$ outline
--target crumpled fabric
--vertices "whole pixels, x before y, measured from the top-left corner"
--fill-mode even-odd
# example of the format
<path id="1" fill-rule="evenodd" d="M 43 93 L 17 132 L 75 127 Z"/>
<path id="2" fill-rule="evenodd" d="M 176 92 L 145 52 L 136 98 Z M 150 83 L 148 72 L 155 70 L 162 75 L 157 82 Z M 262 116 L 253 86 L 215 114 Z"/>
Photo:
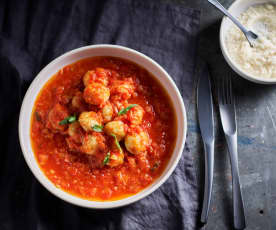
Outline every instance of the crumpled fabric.
<path id="1" fill-rule="evenodd" d="M 82 46 L 94 44 L 118 44 L 135 49 L 151 57 L 166 69 L 176 83 L 182 95 L 187 109 L 188 109 L 193 87 L 196 56 L 196 48 L 200 14 L 198 10 L 188 9 L 184 6 L 156 1 L 127 0 L 43 1 L 24 1 L 2 0 L 0 4 L 0 125 L 1 134 L 0 143 L 1 148 L 0 157 L 0 230 L 23 229 L 51 230 L 72 229 L 118 229 L 122 230 L 157 229 L 180 229 L 189 230 L 196 229 L 199 210 L 199 187 L 196 177 L 196 170 L 187 145 L 176 169 L 166 182 L 155 192 L 143 199 L 131 205 L 117 209 L 103 210 L 94 210 L 78 207 L 65 202 L 52 195 L 35 179 L 24 160 L 19 144 L 18 133 L 18 120 L 21 103 L 24 95 L 31 82 L 41 69 L 55 58 L 68 51 Z"/>

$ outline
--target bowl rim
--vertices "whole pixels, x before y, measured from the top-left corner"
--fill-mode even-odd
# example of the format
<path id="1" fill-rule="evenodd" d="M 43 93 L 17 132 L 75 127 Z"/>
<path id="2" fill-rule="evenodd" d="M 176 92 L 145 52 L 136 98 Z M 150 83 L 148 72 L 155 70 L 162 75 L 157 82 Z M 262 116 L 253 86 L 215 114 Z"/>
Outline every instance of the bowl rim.
<path id="1" fill-rule="evenodd" d="M 258 77 L 246 72 L 241 68 L 239 66 L 231 57 L 226 46 L 226 41 L 224 35 L 227 32 L 225 26 L 226 28 L 226 21 L 229 20 L 227 16 L 224 16 L 221 22 L 220 29 L 219 38 L 220 36 L 220 45 L 222 53 L 226 61 L 235 72 L 240 76 L 252 82 L 262 84 L 276 84 L 276 78 L 274 79 L 269 79 L 261 77 Z M 276 4 L 276 0 L 260 0 L 260 3 L 256 2 L 252 2 L 249 0 L 236 0 L 229 6 L 228 11 L 233 14 L 232 10 L 238 6 L 243 2 L 248 2 L 248 6 L 253 6 L 258 4 L 271 3 L 271 2 Z"/>
<path id="2" fill-rule="evenodd" d="M 151 194 L 161 186 L 169 177 L 175 169 L 181 157 L 183 152 L 187 134 L 187 115 L 183 99 L 175 83 L 165 69 L 152 59 L 139 51 L 120 45 L 102 44 L 84 46 L 67 52 L 56 58 L 43 68 L 36 76 L 31 83 L 23 99 L 20 110 L 18 127 L 19 139 L 22 153 L 27 164 L 34 176 L 40 183 L 45 188 L 51 193 L 62 200 L 75 205 L 82 207 L 94 209 L 107 209 L 116 208 L 128 205 L 140 200 Z M 36 159 L 34 159 L 40 171 L 39 174 L 31 162 L 31 158 L 35 158 L 33 151 L 30 153 L 25 145 L 23 134 L 23 112 L 28 102 L 27 100 L 31 95 L 32 88 L 38 87 L 37 83 L 43 76 L 45 72 L 61 60 L 71 55 L 90 49 L 96 49 L 98 48 L 111 48 L 126 51 L 138 56 L 155 66 L 165 77 L 170 83 L 175 93 L 182 114 L 175 117 L 183 122 L 183 127 L 178 127 L 181 132 L 181 136 L 176 138 L 176 144 L 179 138 L 181 138 L 181 143 L 177 151 L 175 146 L 173 151 L 176 151 L 176 157 L 170 168 L 168 168 L 167 172 L 163 171 L 164 175 L 162 173 L 159 178 L 160 180 L 154 184 L 154 182 L 150 185 L 137 193 L 122 199 L 111 201 L 98 201 L 88 200 L 69 193 L 61 189 L 49 187 L 48 181 L 54 185 L 48 178 L 41 169 Z M 45 84 L 39 86 L 38 92 L 35 96 L 36 99 L 41 89 Z M 170 96 L 170 92 L 167 92 L 171 99 L 175 110 L 175 103 Z M 164 85 L 159 78 L 155 76 L 163 87 Z M 46 179 L 42 178 L 41 172 Z M 61 65 L 60 68 L 61 68 L 67 65 Z M 51 77 L 49 77 L 46 82 L 48 82 Z M 85 58 L 79 58 L 80 60 Z M 33 110 L 33 104 L 31 108 Z M 30 142 L 30 137 L 28 137 L 28 138 Z M 30 154 L 33 156 L 27 156 Z M 146 67 L 140 65 L 144 68 Z"/>

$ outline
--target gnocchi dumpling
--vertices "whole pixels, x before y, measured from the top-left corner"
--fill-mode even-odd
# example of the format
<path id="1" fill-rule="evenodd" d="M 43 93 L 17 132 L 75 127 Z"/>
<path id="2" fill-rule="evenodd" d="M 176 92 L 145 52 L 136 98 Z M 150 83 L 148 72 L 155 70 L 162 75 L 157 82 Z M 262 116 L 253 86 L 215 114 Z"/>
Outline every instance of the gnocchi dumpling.
<path id="1" fill-rule="evenodd" d="M 72 104 L 73 109 L 75 109 L 79 111 L 81 111 L 85 110 L 85 103 L 81 92 L 79 92 L 74 96 L 73 96 L 71 104 Z"/>
<path id="2" fill-rule="evenodd" d="M 83 83 L 85 87 L 86 87 L 90 84 L 94 82 L 94 80 L 96 77 L 96 72 L 93 70 L 89 71 L 87 71 L 83 77 Z"/>
<path id="3" fill-rule="evenodd" d="M 78 134 L 79 134 L 81 127 L 79 123 L 80 122 L 74 122 L 70 124 L 69 123 L 68 130 L 68 135 L 72 137 Z"/>
<path id="4" fill-rule="evenodd" d="M 82 141 L 81 151 L 86 154 L 90 155 L 94 155 L 100 151 L 102 151 L 104 150 L 106 146 L 105 145 L 105 140 L 102 134 L 96 133 L 97 134 L 93 133 L 95 134 L 89 134 L 85 135 L 85 136 Z"/>
<path id="5" fill-rule="evenodd" d="M 125 136 L 126 135 L 125 126 L 123 122 L 118 120 L 119 121 L 113 121 L 109 122 L 105 125 L 104 130 L 108 135 L 114 134 L 116 137 L 118 141 L 122 140 Z"/>
<path id="6" fill-rule="evenodd" d="M 101 125 L 101 119 L 96 112 L 90 111 L 92 112 L 82 112 L 79 117 L 79 119 L 78 119 L 81 126 L 86 132 L 91 131 L 93 131 L 93 127 L 96 125 Z"/>
<path id="7" fill-rule="evenodd" d="M 95 81 L 96 82 L 98 82 L 106 86 L 108 85 L 108 79 L 111 74 L 112 73 L 108 70 L 103 68 L 97 67 L 96 69 L 96 73 L 97 77 Z"/>
<path id="8" fill-rule="evenodd" d="M 94 82 L 102 84 L 105 86 L 109 85 L 108 84 L 108 75 L 110 75 L 110 71 L 103 68 L 96 68 L 96 70 L 92 70 L 87 72 L 86 73 L 83 78 L 83 83 L 85 87 Z"/>
<path id="9" fill-rule="evenodd" d="M 117 152 L 112 152 L 110 155 L 109 162 L 106 164 L 111 167 L 115 167 L 123 163 L 124 161 L 124 153 L 119 151 L 115 151 Z"/>
<path id="10" fill-rule="evenodd" d="M 74 152 L 82 151 L 79 148 L 84 136 L 84 132 L 78 121 L 77 121 L 70 124 L 69 124 L 68 128 L 67 133 L 69 136 L 70 137 L 66 138 L 66 141 L 71 152 L 72 151 L 76 151 Z"/>
<path id="11" fill-rule="evenodd" d="M 125 146 L 128 151 L 133 154 L 137 154 L 146 151 L 147 147 L 149 144 L 149 137 L 147 133 L 143 131 L 142 131 L 138 133 L 136 132 L 130 133 L 126 135 L 125 140 Z"/>
<path id="12" fill-rule="evenodd" d="M 109 103 L 107 103 L 101 110 L 101 112 L 100 110 L 103 120 L 104 123 L 111 121 L 113 116 L 113 108 L 111 104 Z"/>
<path id="13" fill-rule="evenodd" d="M 140 106 L 138 105 L 134 107 L 129 110 L 128 114 L 128 118 L 131 123 L 131 124 L 136 125 L 138 125 L 142 123 L 143 118 L 144 114 L 144 109 Z"/>
<path id="14" fill-rule="evenodd" d="M 111 93 L 114 99 L 115 100 L 119 99 L 126 100 L 128 99 L 133 95 L 134 91 L 134 86 L 132 82 L 130 81 L 122 81 L 118 80 L 114 82 L 111 88 Z"/>
<path id="15" fill-rule="evenodd" d="M 109 88 L 104 86 L 104 85 L 97 83 L 91 83 L 93 84 L 89 84 L 84 90 L 83 95 L 84 100 L 89 104 L 96 105 L 100 105 L 104 103 L 108 100 L 110 96 L 110 92 Z"/>
<path id="16" fill-rule="evenodd" d="M 61 132 L 65 130 L 68 127 L 65 125 L 61 125 L 60 122 L 69 116 L 69 113 L 67 108 L 62 105 L 58 103 L 50 110 L 50 111 L 48 115 L 48 119 L 46 124 L 47 128 L 51 129 L 53 131 L 57 131 L 55 132 L 61 131 Z"/>

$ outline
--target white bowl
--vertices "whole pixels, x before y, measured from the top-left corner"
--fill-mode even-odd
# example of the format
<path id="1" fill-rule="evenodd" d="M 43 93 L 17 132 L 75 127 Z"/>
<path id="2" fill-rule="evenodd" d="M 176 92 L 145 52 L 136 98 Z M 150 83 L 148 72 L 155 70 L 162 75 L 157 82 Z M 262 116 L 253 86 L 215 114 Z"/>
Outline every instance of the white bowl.
<path id="1" fill-rule="evenodd" d="M 19 138 L 24 157 L 30 169 L 41 184 L 52 193 L 63 200 L 82 207 L 103 209 L 119 207 L 130 204 L 139 200 L 150 194 L 162 185 L 172 173 L 176 166 L 182 154 L 186 137 L 187 127 L 187 122 L 186 113 L 183 101 L 178 89 L 173 81 L 166 71 L 158 64 L 150 58 L 139 52 L 125 47 L 114 45 L 92 45 L 73 50 L 55 59 L 40 72 L 33 81 L 28 90 L 24 98 L 21 108 L 19 120 Z M 44 174 L 40 169 L 31 146 L 30 137 L 30 125 L 33 106 L 36 98 L 40 90 L 51 77 L 63 67 L 84 58 L 92 57 L 95 56 L 110 56 L 123 58 L 136 63 L 146 69 L 156 77 L 168 93 L 174 106 L 177 122 L 177 138 L 174 150 L 166 168 L 160 177 L 149 186 L 135 195 L 116 201 L 108 201 L 102 202 L 86 200 L 72 195 L 56 187 Z"/>
<path id="2" fill-rule="evenodd" d="M 239 67 L 231 57 L 226 46 L 226 39 L 227 33 L 232 26 L 234 25 L 232 21 L 227 17 L 224 17 L 221 24 L 220 31 L 220 46 L 224 57 L 232 69 L 238 74 L 244 78 L 248 80 L 256 83 L 267 84 L 274 84 L 276 83 L 276 79 L 268 79 L 255 76 L 246 72 Z M 276 0 L 236 0 L 228 9 L 230 13 L 234 16 L 238 18 L 239 17 L 241 13 L 245 12 L 248 8 L 254 5 L 266 3 L 276 3 Z"/>

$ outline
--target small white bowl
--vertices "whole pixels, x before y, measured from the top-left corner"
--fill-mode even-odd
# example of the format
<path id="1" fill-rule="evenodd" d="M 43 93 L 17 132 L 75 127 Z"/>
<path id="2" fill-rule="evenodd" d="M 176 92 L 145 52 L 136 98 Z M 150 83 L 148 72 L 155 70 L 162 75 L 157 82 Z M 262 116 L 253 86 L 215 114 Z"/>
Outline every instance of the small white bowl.
<path id="1" fill-rule="evenodd" d="M 173 81 L 166 71 L 158 64 L 150 58 L 139 52 L 125 47 L 114 45 L 92 45 L 73 50 L 55 59 L 40 72 L 33 81 L 28 90 L 24 98 L 21 108 L 19 120 L 19 138 L 24 157 L 29 167 L 35 176 L 42 185 L 53 194 L 65 201 L 82 207 L 102 209 L 113 208 L 130 204 L 139 200 L 150 194 L 162 185 L 172 173 L 176 166 L 182 154 L 186 138 L 187 126 L 187 122 L 186 113 L 183 101 L 178 89 Z M 44 174 L 40 169 L 31 146 L 30 135 L 30 125 L 33 106 L 37 96 L 41 89 L 50 78 L 63 67 L 84 58 L 85 58 L 95 56 L 108 56 L 124 58 L 138 64 L 146 69 L 156 77 L 168 93 L 174 106 L 177 122 L 177 138 L 174 150 L 166 168 L 160 177 L 149 186 L 135 195 L 119 200 L 102 202 L 86 200 L 70 194 L 56 187 Z"/>
<path id="2" fill-rule="evenodd" d="M 276 79 L 268 79 L 255 76 L 242 70 L 239 65 L 235 63 L 235 62 L 231 57 L 226 46 L 226 37 L 229 30 L 234 24 L 233 23 L 228 17 L 224 17 L 221 24 L 220 31 L 220 45 L 223 55 L 227 62 L 234 71 L 239 75 L 248 80 L 256 83 L 267 84 L 274 84 L 276 83 Z M 254 5 L 268 3 L 276 3 L 276 0 L 235 0 L 228 10 L 234 16 L 238 18 L 239 17 L 241 13 L 245 12 L 248 8 Z"/>

